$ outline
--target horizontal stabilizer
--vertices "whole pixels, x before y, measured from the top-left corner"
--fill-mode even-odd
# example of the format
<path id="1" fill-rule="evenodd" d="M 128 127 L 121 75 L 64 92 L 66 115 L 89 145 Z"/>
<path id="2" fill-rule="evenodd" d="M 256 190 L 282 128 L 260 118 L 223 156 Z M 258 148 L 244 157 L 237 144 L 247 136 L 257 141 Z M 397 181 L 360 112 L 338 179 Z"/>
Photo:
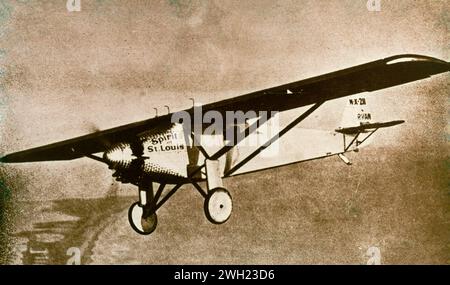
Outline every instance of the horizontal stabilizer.
<path id="1" fill-rule="evenodd" d="M 370 130 L 389 127 L 401 124 L 405 122 L 404 120 L 396 120 L 394 121 L 385 122 L 379 123 L 373 123 L 361 124 L 360 126 L 343 128 L 338 129 L 334 130 L 339 133 L 346 134 L 352 134 L 363 133 L 369 130 Z"/>

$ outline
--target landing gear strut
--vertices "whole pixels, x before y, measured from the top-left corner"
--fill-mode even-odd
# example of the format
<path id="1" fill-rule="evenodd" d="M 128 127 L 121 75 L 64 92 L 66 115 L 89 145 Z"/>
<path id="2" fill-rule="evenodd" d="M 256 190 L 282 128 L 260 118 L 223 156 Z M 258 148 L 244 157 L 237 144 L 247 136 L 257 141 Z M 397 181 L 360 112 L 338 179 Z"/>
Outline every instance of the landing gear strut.
<path id="1" fill-rule="evenodd" d="M 157 225 L 156 205 L 153 191 L 152 182 L 144 183 L 139 187 L 139 201 L 131 205 L 128 212 L 128 216 L 129 222 L 132 228 L 138 233 L 142 235 L 149 235 L 156 229 Z"/>
<path id="2" fill-rule="evenodd" d="M 166 194 L 161 198 L 164 188 L 166 184 L 160 184 L 158 190 L 154 194 L 152 183 L 148 178 L 141 178 L 138 184 L 139 188 L 139 201 L 131 205 L 128 212 L 129 223 L 136 232 L 142 235 L 149 235 L 157 228 L 157 217 L 156 212 L 184 183 L 177 184 Z M 190 181 L 205 199 L 204 206 L 205 215 L 210 222 L 214 224 L 223 224 L 230 218 L 232 210 L 232 199 L 230 194 L 223 186 L 222 179 L 220 173 L 219 161 L 206 159 L 205 162 L 207 177 L 207 191 L 203 190 L 195 181 L 189 178 Z M 197 171 L 201 169 L 199 167 Z"/>

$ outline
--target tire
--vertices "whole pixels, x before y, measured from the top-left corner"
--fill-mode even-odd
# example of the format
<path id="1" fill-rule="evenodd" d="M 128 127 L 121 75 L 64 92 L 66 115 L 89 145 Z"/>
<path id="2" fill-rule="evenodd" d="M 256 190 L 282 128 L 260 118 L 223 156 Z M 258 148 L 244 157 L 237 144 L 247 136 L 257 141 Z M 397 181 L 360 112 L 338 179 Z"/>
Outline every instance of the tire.
<path id="1" fill-rule="evenodd" d="M 157 225 L 157 214 L 153 213 L 146 218 L 145 219 L 142 217 L 143 209 L 139 202 L 134 202 L 130 207 L 128 213 L 128 219 L 130 224 L 134 231 L 142 235 L 148 235 L 152 233 L 156 229 Z"/>
<path id="2" fill-rule="evenodd" d="M 232 211 L 232 198 L 229 192 L 224 188 L 217 188 L 210 190 L 205 200 L 204 204 L 204 208 L 205 214 L 207 218 L 211 223 L 216 224 L 222 224 L 226 222 L 230 218 Z"/>

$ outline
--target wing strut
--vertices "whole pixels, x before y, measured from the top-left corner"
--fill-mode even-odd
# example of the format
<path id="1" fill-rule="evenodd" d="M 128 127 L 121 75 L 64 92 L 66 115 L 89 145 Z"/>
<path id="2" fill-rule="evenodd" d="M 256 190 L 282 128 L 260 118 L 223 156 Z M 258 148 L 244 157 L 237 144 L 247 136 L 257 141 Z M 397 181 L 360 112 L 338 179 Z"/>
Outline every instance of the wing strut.
<path id="1" fill-rule="evenodd" d="M 215 160 L 218 159 L 237 144 L 258 129 L 258 125 L 267 122 L 268 118 L 259 118 L 256 122 L 244 129 L 238 137 L 236 143 L 230 142 L 223 147 L 213 155 L 208 157 L 206 152 L 201 146 L 200 150 L 204 153 L 206 158 Z M 165 184 L 161 184 L 155 195 L 153 199 L 154 206 L 150 210 L 150 212 L 154 213 L 174 194 L 178 191 L 178 189 L 185 183 L 179 183 L 172 188 L 160 201 L 159 197 L 160 198 L 165 187 Z M 199 193 L 205 198 L 207 195 L 200 186 L 195 182 L 193 178 L 195 175 L 197 173 L 207 165 L 204 163 L 188 175 L 188 182 L 192 184 Z M 193 142 L 198 142 L 197 138 L 193 132 L 191 135 Z M 94 159 L 99 160 L 101 159 L 93 155 L 89 155 L 88 157 Z"/>
<path id="2" fill-rule="evenodd" d="M 236 145 L 247 137 L 258 129 L 258 127 L 267 122 L 271 118 L 261 117 L 250 125 L 245 128 L 237 137 L 236 142 L 231 141 L 229 142 L 214 154 L 209 157 L 203 147 L 200 146 L 199 149 L 204 155 L 206 159 L 213 160 L 217 160 L 224 155 Z M 190 173 L 188 179 L 190 180 L 202 169 L 207 165 L 204 163 Z M 198 142 L 198 140 L 193 132 L 191 135 L 193 142 Z"/>
<path id="3" fill-rule="evenodd" d="M 324 101 L 317 103 L 310 108 L 295 119 L 277 134 L 270 139 L 270 140 L 265 143 L 252 153 L 242 160 L 242 161 L 226 172 L 224 176 L 226 177 L 230 175 L 236 171 L 248 162 L 265 149 L 280 138 L 290 130 L 297 125 L 302 121 L 305 119 L 324 103 Z"/>

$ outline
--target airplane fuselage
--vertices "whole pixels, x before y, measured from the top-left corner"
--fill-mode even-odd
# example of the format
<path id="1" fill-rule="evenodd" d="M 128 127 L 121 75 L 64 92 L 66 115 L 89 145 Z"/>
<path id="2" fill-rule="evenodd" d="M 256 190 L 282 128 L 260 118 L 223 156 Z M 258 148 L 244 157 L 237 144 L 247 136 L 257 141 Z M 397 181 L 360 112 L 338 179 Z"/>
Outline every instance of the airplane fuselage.
<path id="1" fill-rule="evenodd" d="M 103 158 L 110 168 L 117 172 L 113 175 L 120 181 L 133 183 L 144 175 L 156 182 L 172 184 L 187 182 L 188 178 L 198 181 L 206 179 L 205 173 L 199 172 L 195 176 L 190 175 L 204 163 L 206 158 L 204 152 L 211 155 L 221 149 L 227 142 L 223 134 L 213 135 L 201 135 L 197 137 L 203 151 L 195 143 L 182 124 L 173 124 L 167 127 L 142 133 L 132 142 L 126 142 L 115 144 L 104 152 Z M 281 126 L 277 118 L 271 118 L 268 122 L 240 142 L 219 159 L 221 177 L 225 177 L 247 173 L 297 162 L 330 156 L 354 150 L 356 146 L 346 149 L 345 146 L 353 137 L 335 131 L 335 127 L 329 130 L 295 127 L 270 146 L 265 147 L 263 151 L 244 164 L 241 163 L 257 149 L 280 131 Z M 303 107 L 292 112 L 301 112 L 309 107 Z M 341 99 L 343 107 L 349 99 Z M 321 115 L 320 107 L 316 112 Z M 325 110 L 323 116 L 327 115 Z"/>

